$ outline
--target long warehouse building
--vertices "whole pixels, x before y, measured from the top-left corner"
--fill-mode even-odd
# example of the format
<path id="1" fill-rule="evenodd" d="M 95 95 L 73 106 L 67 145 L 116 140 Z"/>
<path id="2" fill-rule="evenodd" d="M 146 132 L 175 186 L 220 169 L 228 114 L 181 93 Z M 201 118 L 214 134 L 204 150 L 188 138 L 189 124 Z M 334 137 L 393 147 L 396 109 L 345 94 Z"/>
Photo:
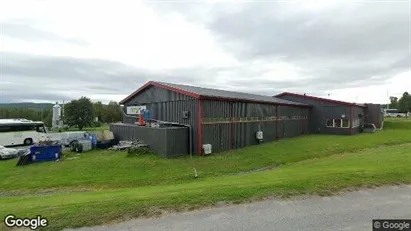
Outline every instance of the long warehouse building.
<path id="1" fill-rule="evenodd" d="M 286 137 L 297 136 L 309 132 L 309 118 L 311 105 L 295 102 L 273 97 L 197 87 L 192 86 L 150 81 L 120 102 L 124 107 L 124 124 L 136 124 L 137 118 L 132 116 L 138 114 L 131 109 L 143 107 L 150 112 L 150 117 L 157 120 L 189 125 L 193 132 L 191 151 L 199 155 L 204 155 L 203 145 L 212 146 L 212 153 L 225 151 L 265 142 L 277 140 Z M 116 130 L 115 134 L 122 131 Z M 258 130 L 263 133 L 257 134 Z"/>
<path id="2" fill-rule="evenodd" d="M 339 134 L 358 134 L 365 123 L 373 123 L 378 128 L 382 128 L 384 122 L 379 104 L 358 104 L 284 92 L 273 97 L 176 84 L 150 81 L 120 102 L 124 107 L 124 118 L 122 124 L 112 124 L 111 128 L 117 139 L 141 139 L 160 152 L 162 156 L 169 157 L 190 153 L 201 155 L 211 152 L 215 153 L 276 140 L 287 137 L 292 137 L 310 133 Z M 175 125 L 173 129 L 148 128 L 137 125 L 141 108 L 150 113 L 150 118 L 159 121 L 171 123 Z"/>

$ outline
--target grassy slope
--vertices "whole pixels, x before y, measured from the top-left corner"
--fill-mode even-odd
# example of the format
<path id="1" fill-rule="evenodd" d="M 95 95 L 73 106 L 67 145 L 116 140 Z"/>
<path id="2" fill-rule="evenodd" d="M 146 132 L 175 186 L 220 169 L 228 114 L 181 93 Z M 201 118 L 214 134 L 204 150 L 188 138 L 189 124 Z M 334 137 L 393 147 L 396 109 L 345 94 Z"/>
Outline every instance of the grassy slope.
<path id="1" fill-rule="evenodd" d="M 155 156 L 151 156 L 136 158 L 126 158 L 124 152 L 101 151 L 94 151 L 89 153 L 84 153 L 81 159 L 36 164 L 23 167 L 15 167 L 17 160 L 0 162 L 0 191 L 41 189 L 70 187 L 75 188 L 117 188 L 164 184 L 172 182 L 181 182 L 190 181 L 193 175 L 193 163 L 189 158 L 165 159 Z M 357 136 L 314 135 L 281 140 L 280 142 L 273 142 L 258 146 L 253 146 L 225 153 L 203 158 L 195 158 L 195 163 L 201 178 L 206 178 L 266 167 L 272 167 L 313 158 L 319 158 L 339 153 L 356 151 L 366 148 L 371 148 L 383 145 L 392 145 L 405 143 L 411 141 L 411 132 L 407 130 L 389 130 L 373 134 L 364 134 Z"/>
<path id="2" fill-rule="evenodd" d="M 278 169 L 262 172 L 244 175 L 224 176 L 213 178 L 193 180 L 185 183 L 162 186 L 156 186 L 89 192 L 37 196 L 39 195 L 0 198 L 0 217 L 11 211 L 20 216 L 32 216 L 38 214 L 48 217 L 52 223 L 49 229 L 59 230 L 63 227 L 74 227 L 92 225 L 123 218 L 157 214 L 156 208 L 177 210 L 182 208 L 211 205 L 221 201 L 243 201 L 251 197 L 258 198 L 266 196 L 279 196 L 312 193 L 327 194 L 333 191 L 349 187 L 370 186 L 391 183 L 411 183 L 411 144 L 371 149 L 356 153 L 349 153 L 331 156 L 320 159 L 307 160 L 302 162 L 288 164 Z"/>
<path id="3" fill-rule="evenodd" d="M 195 181 L 192 176 L 192 164 L 189 158 L 167 160 L 152 156 L 133 158 L 126 158 L 124 153 L 104 152 L 85 153 L 81 159 L 32 165 L 21 168 L 14 167 L 16 160 L 0 162 L 0 196 L 0 217 L 11 212 L 20 216 L 33 216 L 39 214 L 48 217 L 51 221 L 50 229 L 58 230 L 64 227 L 72 227 L 99 224 L 113 220 L 155 214 L 161 209 L 170 209 L 177 210 L 215 204 L 220 201 L 239 201 L 273 195 L 277 196 L 312 193 L 325 194 L 346 188 L 396 183 L 411 183 L 411 134 L 408 125 L 411 120 L 389 120 L 385 126 L 387 130 L 373 134 L 364 134 L 357 136 L 341 136 L 315 135 L 283 140 L 203 158 L 196 158 L 196 164 L 201 177 Z M 232 174 L 240 171 L 283 165 L 268 171 L 236 175 Z M 35 190 L 48 190 L 52 188 L 64 188 L 64 191 L 55 191 L 39 194 L 33 194 Z M 73 189 L 88 189 L 93 191 L 87 192 L 74 192 Z M 9 193 L 27 193 L 20 196 L 5 196 Z"/>

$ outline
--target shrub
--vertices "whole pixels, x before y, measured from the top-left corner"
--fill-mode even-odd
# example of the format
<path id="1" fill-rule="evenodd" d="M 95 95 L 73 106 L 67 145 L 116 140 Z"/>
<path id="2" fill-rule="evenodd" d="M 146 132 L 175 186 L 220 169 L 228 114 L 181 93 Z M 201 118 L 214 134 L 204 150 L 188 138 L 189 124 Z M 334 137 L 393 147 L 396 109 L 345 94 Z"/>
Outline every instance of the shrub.
<path id="1" fill-rule="evenodd" d="M 146 146 L 141 147 L 137 147 L 138 146 L 134 147 L 130 147 L 127 151 L 127 157 L 131 157 L 145 155 L 153 155 L 156 153 L 153 150 Z"/>

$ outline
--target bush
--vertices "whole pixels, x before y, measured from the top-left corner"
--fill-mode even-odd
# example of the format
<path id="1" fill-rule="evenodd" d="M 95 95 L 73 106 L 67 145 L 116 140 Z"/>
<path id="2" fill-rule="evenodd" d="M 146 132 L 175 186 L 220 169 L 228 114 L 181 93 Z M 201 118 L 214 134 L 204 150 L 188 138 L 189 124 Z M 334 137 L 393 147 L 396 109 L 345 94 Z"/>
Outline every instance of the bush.
<path id="1" fill-rule="evenodd" d="M 93 127 L 101 127 L 102 126 L 101 122 L 97 121 L 93 123 Z"/>
<path id="2" fill-rule="evenodd" d="M 144 155 L 153 155 L 156 153 L 153 150 L 148 147 L 144 146 L 142 147 L 132 147 L 127 150 L 127 157 L 132 157 Z"/>

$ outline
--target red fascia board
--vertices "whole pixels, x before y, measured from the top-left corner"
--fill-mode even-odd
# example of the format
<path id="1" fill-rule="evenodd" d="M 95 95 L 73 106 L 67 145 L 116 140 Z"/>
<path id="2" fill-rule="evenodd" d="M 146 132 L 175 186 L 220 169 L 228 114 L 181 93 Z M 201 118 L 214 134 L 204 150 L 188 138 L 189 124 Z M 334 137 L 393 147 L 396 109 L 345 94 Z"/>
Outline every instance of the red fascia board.
<path id="1" fill-rule="evenodd" d="M 239 102 L 243 102 L 258 103 L 262 104 L 281 105 L 285 106 L 304 107 L 312 107 L 312 105 L 304 105 L 282 103 L 270 102 L 254 100 L 241 99 L 212 96 L 206 96 L 191 92 L 159 83 L 153 81 L 149 81 L 141 87 L 125 98 L 125 99 L 121 100 L 119 104 L 124 104 L 129 100 L 137 95 L 141 92 L 149 87 L 154 86 L 164 89 L 168 90 L 185 95 L 190 96 L 197 99 L 214 100 L 220 101 Z"/>
<path id="2" fill-rule="evenodd" d="M 150 81 L 148 82 L 121 101 L 120 102 L 119 104 L 123 104 L 127 102 L 129 100 L 137 95 L 144 90 L 149 87 L 154 86 L 164 89 L 168 90 L 185 95 L 193 97 L 197 99 L 199 99 L 201 95 L 187 91 L 177 88 L 176 88 L 166 85 L 151 81 Z"/>
<path id="3" fill-rule="evenodd" d="M 229 98 L 213 96 L 200 96 L 200 99 L 207 100 L 225 101 L 232 102 L 245 102 L 252 103 L 267 104 L 274 105 L 289 106 L 300 107 L 311 108 L 312 106 L 313 105 L 308 105 L 300 104 L 302 105 L 294 104 L 280 103 L 264 101 L 253 100 L 243 99 L 233 98 Z"/>
<path id="4" fill-rule="evenodd" d="M 279 97 L 287 95 L 298 97 L 305 98 L 317 101 L 331 103 L 343 105 L 350 106 L 355 106 L 365 108 L 365 106 L 347 102 L 335 100 L 322 98 L 313 96 L 304 95 L 293 93 L 287 92 L 283 92 L 283 93 L 273 96 L 275 97 Z"/>

